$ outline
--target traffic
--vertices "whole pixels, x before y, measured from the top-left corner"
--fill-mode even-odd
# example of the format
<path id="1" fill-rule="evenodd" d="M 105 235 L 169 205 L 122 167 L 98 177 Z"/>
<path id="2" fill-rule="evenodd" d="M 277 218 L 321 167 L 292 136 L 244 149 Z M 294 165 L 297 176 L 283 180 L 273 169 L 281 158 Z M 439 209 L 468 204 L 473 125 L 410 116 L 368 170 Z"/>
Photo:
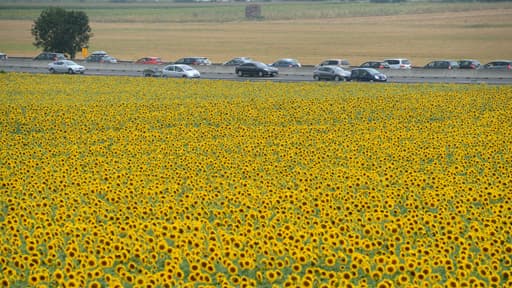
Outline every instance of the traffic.
<path id="1" fill-rule="evenodd" d="M 358 66 L 351 66 L 346 59 L 328 59 L 315 66 L 301 64 L 298 60 L 287 58 L 279 59 L 273 63 L 267 64 L 254 60 L 248 57 L 236 57 L 223 63 L 213 63 L 206 57 L 186 57 L 173 62 L 164 62 L 158 57 L 145 57 L 135 61 L 122 61 L 115 58 L 102 51 L 93 53 L 83 60 L 70 61 L 62 54 L 44 52 L 34 58 L 18 57 L 5 57 L 0 62 L 0 71 L 9 72 L 36 73 L 61 73 L 95 75 L 111 76 L 195 78 L 225 80 L 252 81 L 278 81 L 282 82 L 329 81 L 345 82 L 350 81 L 412 83 L 461 83 L 474 84 L 482 83 L 502 85 L 512 84 L 512 61 L 505 60 L 492 62 L 482 65 L 476 60 L 463 60 L 457 61 L 437 60 L 420 67 L 412 65 L 410 61 L 404 58 L 392 58 L 383 60 L 368 61 Z"/>

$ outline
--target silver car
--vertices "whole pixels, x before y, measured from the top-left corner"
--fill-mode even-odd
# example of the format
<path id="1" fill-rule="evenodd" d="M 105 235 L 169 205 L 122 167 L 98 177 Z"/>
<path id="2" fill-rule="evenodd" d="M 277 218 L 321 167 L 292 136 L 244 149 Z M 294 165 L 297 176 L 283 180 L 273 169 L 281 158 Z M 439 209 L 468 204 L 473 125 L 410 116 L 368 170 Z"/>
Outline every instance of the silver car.
<path id="1" fill-rule="evenodd" d="M 68 60 L 59 60 L 48 64 L 48 69 L 50 73 L 66 73 L 73 74 L 77 73 L 84 74 L 85 70 L 85 67 L 77 64 L 75 62 Z"/>
<path id="2" fill-rule="evenodd" d="M 169 77 L 188 78 L 200 78 L 200 72 L 197 70 L 187 65 L 183 64 L 171 64 L 173 65 L 168 65 L 163 68 L 162 73 L 162 77 Z"/>
<path id="3" fill-rule="evenodd" d="M 253 61 L 251 58 L 247 57 L 237 57 L 223 63 L 224 66 L 238 66 L 245 63 Z"/>
<path id="4" fill-rule="evenodd" d="M 348 60 L 344 59 L 329 59 L 325 60 L 319 64 L 314 67 L 317 68 L 321 66 L 338 66 L 344 69 L 348 69 L 350 68 L 350 64 Z"/>

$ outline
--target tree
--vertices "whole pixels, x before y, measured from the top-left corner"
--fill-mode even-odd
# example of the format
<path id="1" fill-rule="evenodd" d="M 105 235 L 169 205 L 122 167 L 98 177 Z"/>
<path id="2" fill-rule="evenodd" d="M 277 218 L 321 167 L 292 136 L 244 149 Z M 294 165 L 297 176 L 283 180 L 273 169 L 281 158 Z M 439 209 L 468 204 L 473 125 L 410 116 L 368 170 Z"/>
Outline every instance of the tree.
<path id="1" fill-rule="evenodd" d="M 65 9 L 57 7 L 51 7 L 42 11 L 39 17 L 35 20 L 31 30 L 32 34 L 35 38 L 34 45 L 39 48 L 41 47 L 46 51 L 59 52 L 69 54 L 72 59 L 75 57 L 77 51 L 81 51 L 82 47 L 87 46 L 89 40 L 92 35 L 88 17 L 83 11 L 66 11 Z"/>

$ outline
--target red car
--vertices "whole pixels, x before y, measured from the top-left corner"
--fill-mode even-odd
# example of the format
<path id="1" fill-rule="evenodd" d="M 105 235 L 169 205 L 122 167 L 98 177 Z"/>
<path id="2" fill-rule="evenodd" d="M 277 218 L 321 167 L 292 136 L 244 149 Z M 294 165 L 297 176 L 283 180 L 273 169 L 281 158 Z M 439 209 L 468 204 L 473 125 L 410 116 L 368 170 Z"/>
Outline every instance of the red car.
<path id="1" fill-rule="evenodd" d="M 139 64 L 161 64 L 165 63 L 160 59 L 162 58 L 156 57 L 145 57 L 140 59 L 139 59 L 134 63 Z"/>

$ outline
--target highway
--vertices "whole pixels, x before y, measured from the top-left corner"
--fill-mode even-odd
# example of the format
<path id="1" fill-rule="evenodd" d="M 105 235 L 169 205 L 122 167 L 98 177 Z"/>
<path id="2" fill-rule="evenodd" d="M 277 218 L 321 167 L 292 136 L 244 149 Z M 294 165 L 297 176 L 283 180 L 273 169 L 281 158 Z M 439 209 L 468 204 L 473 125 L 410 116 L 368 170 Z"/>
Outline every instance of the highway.
<path id="1" fill-rule="evenodd" d="M 417 68 L 407 70 L 394 70 L 386 69 L 381 71 L 388 76 L 388 82 L 395 83 L 448 83 L 473 84 L 512 85 L 512 71 L 502 70 L 489 70 L 485 69 L 473 70 L 441 70 Z M 303 82 L 314 81 L 312 77 L 314 68 L 313 66 L 304 66 L 300 68 L 280 68 L 278 77 L 271 78 L 245 77 L 238 77 L 234 72 L 234 67 L 228 67 L 220 65 L 211 65 L 209 66 L 199 66 L 193 67 L 201 72 L 201 79 L 207 79 L 249 81 Z M 150 67 L 154 68 L 156 65 L 146 65 L 134 64 L 130 62 L 122 62 L 114 64 L 84 63 L 78 59 L 75 62 L 86 67 L 85 75 L 118 76 L 142 77 L 142 71 L 146 68 Z M 0 71 L 9 72 L 34 73 L 45 74 L 49 73 L 47 67 L 48 62 L 44 61 L 35 61 L 29 58 L 9 58 L 9 60 L 0 60 Z"/>

